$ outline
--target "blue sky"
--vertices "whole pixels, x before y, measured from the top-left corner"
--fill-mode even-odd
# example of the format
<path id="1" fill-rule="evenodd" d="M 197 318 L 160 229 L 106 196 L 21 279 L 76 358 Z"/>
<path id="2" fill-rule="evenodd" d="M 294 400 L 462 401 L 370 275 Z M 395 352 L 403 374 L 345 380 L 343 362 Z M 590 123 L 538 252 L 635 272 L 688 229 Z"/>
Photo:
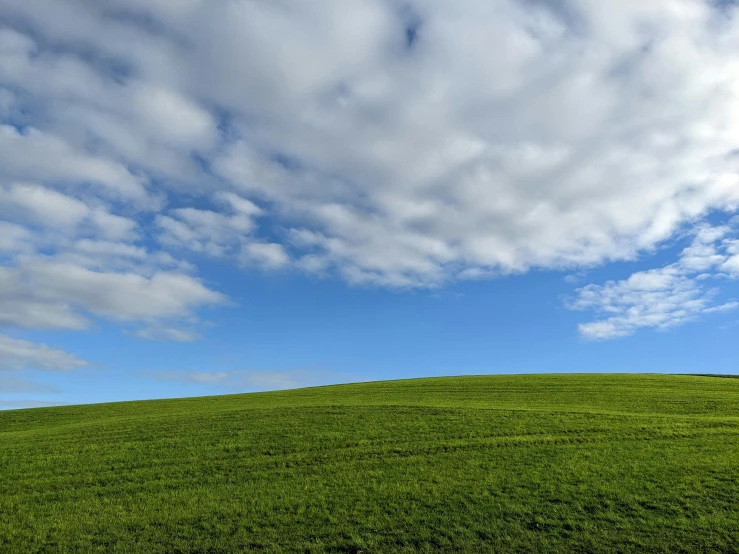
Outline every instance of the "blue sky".
<path id="1" fill-rule="evenodd" d="M 41 0 L 0 6 L 0 408 L 228 393 L 379 379 L 466 374 L 545 372 L 644 372 L 737 373 L 735 346 L 739 323 L 739 16 L 735 3 L 694 0 L 521 2 L 364 0 L 268 3 L 246 0 L 215 4 L 199 0 Z"/>

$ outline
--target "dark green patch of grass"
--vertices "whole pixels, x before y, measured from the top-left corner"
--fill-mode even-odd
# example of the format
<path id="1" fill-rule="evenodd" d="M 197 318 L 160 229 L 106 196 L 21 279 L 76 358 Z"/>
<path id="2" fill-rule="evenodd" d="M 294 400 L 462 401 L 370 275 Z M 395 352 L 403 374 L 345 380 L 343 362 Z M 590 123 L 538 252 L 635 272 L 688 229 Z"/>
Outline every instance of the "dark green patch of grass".
<path id="1" fill-rule="evenodd" d="M 625 375 L 534 375 L 427 379 L 326 387 L 271 393 L 0 412 L 0 552 L 140 552 L 145 553 L 294 552 L 739 552 L 739 380 L 689 376 Z"/>

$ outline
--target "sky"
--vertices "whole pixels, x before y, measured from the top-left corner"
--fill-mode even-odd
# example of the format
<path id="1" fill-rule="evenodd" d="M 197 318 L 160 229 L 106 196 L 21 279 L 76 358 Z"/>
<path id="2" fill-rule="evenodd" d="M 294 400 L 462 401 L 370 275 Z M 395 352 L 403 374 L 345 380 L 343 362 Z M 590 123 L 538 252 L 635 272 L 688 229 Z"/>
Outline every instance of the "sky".
<path id="1" fill-rule="evenodd" d="M 0 409 L 256 391 L 359 381 L 447 375 L 547 372 L 739 373 L 739 5 L 724 0 L 227 0 L 6 0 L 0 3 Z"/>

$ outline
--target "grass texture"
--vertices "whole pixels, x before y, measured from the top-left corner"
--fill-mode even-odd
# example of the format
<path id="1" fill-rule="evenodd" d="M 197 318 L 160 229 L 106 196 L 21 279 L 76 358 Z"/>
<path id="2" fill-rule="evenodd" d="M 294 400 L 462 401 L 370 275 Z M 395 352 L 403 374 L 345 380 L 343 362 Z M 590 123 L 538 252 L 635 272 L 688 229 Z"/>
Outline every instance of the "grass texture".
<path id="1" fill-rule="evenodd" d="M 524 375 L 439 378 L 345 385 L 267 393 L 36 409 L 0 412 L 0 552 L 211 553 L 240 552 L 370 553 L 463 552 L 739 552 L 739 380 L 696 376 L 636 375 Z"/>

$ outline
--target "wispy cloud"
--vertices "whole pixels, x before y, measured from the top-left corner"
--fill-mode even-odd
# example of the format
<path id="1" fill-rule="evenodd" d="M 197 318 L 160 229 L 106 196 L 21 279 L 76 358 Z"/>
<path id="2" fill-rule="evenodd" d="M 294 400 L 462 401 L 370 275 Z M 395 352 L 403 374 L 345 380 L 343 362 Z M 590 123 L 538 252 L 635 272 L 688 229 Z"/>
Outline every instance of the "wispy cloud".
<path id="1" fill-rule="evenodd" d="M 64 371 L 81 368 L 88 367 L 89 363 L 72 354 L 59 349 L 52 348 L 45 344 L 40 344 L 10 337 L 6 335 L 0 335 L 0 370 L 13 370 L 34 369 L 56 371 Z"/>
<path id="2" fill-rule="evenodd" d="M 737 253 L 735 249 L 736 241 L 730 237 L 736 233 L 731 227 L 703 227 L 697 233 L 691 245 L 683 250 L 677 262 L 659 268 L 635 273 L 625 280 L 608 282 L 603 285 L 591 284 L 577 290 L 577 298 L 567 304 L 573 310 L 589 310 L 605 315 L 602 319 L 579 325 L 579 331 L 586 338 L 604 340 L 631 335 L 641 328 L 654 328 L 664 330 L 697 319 L 703 314 L 730 311 L 739 308 L 739 302 L 733 300 L 721 303 L 716 302 L 718 289 L 704 287 L 704 282 L 715 277 L 739 277 L 739 272 L 734 273 L 732 265 Z"/>
<path id="3" fill-rule="evenodd" d="M 150 378 L 162 381 L 176 382 L 194 385 L 207 385 L 216 386 L 231 390 L 271 390 L 290 389 L 351 381 L 356 379 L 331 371 L 289 370 L 278 370 L 274 371 L 260 370 L 233 370 L 212 372 L 202 371 L 143 371 L 138 374 L 143 377 Z"/>
<path id="4" fill-rule="evenodd" d="M 66 403 L 62 402 L 35 400 L 23 399 L 17 400 L 0 400 L 0 410 L 23 409 L 27 408 L 48 407 L 65 405 Z"/>
<path id="5" fill-rule="evenodd" d="M 0 373 L 0 394 L 18 394 L 25 393 L 50 394 L 61 392 L 57 388 L 46 384 L 29 381 L 5 375 Z"/>
<path id="6" fill-rule="evenodd" d="M 189 329 L 184 329 L 169 327 L 155 326 L 140 329 L 131 334 L 137 337 L 148 340 L 159 341 L 188 342 L 196 341 L 202 337 L 199 334 Z"/>

